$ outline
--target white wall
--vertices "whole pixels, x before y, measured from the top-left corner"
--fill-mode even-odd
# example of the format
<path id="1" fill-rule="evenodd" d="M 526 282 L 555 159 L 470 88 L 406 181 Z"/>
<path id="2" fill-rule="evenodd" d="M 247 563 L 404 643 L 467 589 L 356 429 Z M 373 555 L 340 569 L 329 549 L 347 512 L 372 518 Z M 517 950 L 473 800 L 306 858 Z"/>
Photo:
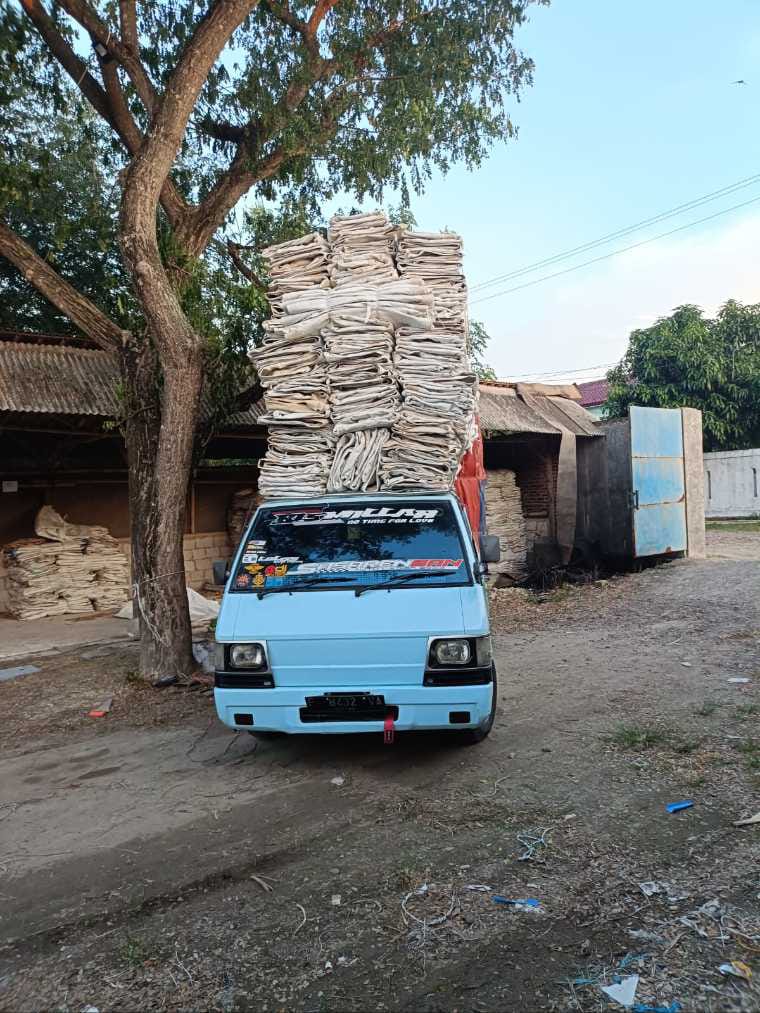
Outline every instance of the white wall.
<path id="1" fill-rule="evenodd" d="M 724 517 L 744 517 L 760 515 L 760 448 L 738 451 L 704 453 L 705 487 L 705 514 L 707 518 Z"/>

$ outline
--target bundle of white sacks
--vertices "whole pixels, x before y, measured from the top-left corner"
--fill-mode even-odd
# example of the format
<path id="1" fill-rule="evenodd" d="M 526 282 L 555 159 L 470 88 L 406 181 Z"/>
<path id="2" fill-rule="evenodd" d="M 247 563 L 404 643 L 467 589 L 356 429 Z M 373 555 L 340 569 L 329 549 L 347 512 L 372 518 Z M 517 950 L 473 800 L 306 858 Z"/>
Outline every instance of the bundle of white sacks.
<path id="1" fill-rule="evenodd" d="M 252 355 L 265 391 L 265 413 L 260 420 L 269 427 L 268 450 L 261 467 L 259 486 L 262 496 L 318 495 L 328 492 L 387 490 L 442 490 L 452 487 L 462 456 L 473 437 L 478 384 L 467 359 L 466 291 L 461 265 L 461 239 L 450 234 L 398 233 L 383 214 L 377 213 L 332 219 L 327 244 L 317 233 L 264 251 L 269 267 L 273 318 L 265 323 L 265 341 Z"/>

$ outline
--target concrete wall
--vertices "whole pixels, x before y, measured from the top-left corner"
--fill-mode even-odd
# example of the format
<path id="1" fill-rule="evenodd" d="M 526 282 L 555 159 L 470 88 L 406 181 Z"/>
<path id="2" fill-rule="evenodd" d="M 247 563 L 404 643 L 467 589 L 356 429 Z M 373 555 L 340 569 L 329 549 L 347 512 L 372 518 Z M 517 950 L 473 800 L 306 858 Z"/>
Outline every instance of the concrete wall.
<path id="1" fill-rule="evenodd" d="M 704 477 L 705 514 L 709 518 L 732 517 L 749 517 L 760 514 L 760 449 L 707 453 L 703 455 Z"/>
<path id="2" fill-rule="evenodd" d="M 706 548 L 703 467 L 703 428 L 701 411 L 687 407 L 681 408 L 682 420 L 684 471 L 684 481 L 686 501 L 687 553 L 690 558 L 702 559 L 706 557 Z"/>

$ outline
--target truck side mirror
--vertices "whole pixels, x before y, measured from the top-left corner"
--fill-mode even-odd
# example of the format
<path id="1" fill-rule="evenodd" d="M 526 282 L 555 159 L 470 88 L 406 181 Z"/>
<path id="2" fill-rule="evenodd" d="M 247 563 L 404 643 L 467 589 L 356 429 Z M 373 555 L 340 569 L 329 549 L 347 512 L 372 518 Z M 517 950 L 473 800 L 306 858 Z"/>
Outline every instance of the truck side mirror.
<path id="1" fill-rule="evenodd" d="M 226 583 L 230 572 L 226 560 L 215 560 L 212 564 L 213 581 L 216 586 L 224 586 Z"/>
<path id="2" fill-rule="evenodd" d="M 487 534 L 481 537 L 480 544 L 480 548 L 481 560 L 485 563 L 498 563 L 501 558 L 499 536 Z"/>

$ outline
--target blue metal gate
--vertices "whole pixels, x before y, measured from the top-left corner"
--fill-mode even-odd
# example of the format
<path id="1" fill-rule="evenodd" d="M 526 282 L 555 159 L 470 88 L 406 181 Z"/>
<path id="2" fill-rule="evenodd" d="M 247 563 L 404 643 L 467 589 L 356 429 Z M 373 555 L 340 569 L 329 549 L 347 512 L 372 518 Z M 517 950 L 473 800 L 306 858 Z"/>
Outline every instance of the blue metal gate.
<path id="1" fill-rule="evenodd" d="M 687 547 L 682 419 L 680 410 L 639 407 L 630 407 L 630 430 L 632 465 L 634 553 L 637 557 L 684 551 Z"/>

